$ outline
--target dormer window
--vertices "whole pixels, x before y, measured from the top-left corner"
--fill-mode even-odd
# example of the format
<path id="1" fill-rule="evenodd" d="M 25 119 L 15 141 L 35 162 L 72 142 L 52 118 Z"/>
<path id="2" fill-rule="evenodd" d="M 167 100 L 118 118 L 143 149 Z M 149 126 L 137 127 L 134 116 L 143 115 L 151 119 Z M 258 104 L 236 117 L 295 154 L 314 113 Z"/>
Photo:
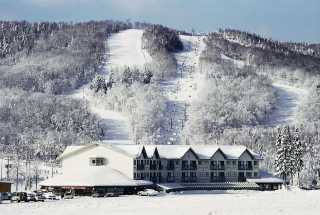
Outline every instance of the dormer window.
<path id="1" fill-rule="evenodd" d="M 90 165 L 93 166 L 101 166 L 106 165 L 106 159 L 101 157 L 98 157 L 94 158 L 90 158 Z"/>

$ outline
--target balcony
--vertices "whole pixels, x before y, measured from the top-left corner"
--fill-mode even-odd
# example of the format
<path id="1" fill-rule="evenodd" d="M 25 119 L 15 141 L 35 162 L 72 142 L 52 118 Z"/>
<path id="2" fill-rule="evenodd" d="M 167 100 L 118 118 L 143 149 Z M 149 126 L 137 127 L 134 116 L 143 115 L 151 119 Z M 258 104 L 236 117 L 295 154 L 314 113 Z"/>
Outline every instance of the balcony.
<path id="1" fill-rule="evenodd" d="M 139 164 L 141 165 L 137 165 L 137 170 L 145 170 L 145 165 L 143 165 Z"/>
<path id="2" fill-rule="evenodd" d="M 225 166 L 223 165 L 210 165 L 210 170 L 225 170 Z"/>
<path id="3" fill-rule="evenodd" d="M 149 168 L 151 169 L 149 170 L 156 170 L 157 169 L 157 165 L 153 164 L 152 165 L 151 164 Z"/>
<path id="4" fill-rule="evenodd" d="M 181 170 L 197 170 L 197 166 L 195 165 L 183 165 L 181 168 Z"/>
<path id="5" fill-rule="evenodd" d="M 170 170 L 175 170 L 175 166 L 173 165 L 167 165 L 167 168 L 165 169 Z"/>
<path id="6" fill-rule="evenodd" d="M 196 176 L 192 176 L 188 177 L 189 176 L 182 176 L 181 181 L 181 182 L 186 183 L 193 183 L 197 182 L 197 177 Z"/>
<path id="7" fill-rule="evenodd" d="M 252 170 L 253 169 L 252 165 L 238 165 L 238 170 Z"/>
<path id="8" fill-rule="evenodd" d="M 213 176 L 215 177 L 211 177 L 210 180 L 212 182 L 225 182 L 226 181 L 224 176 Z"/>

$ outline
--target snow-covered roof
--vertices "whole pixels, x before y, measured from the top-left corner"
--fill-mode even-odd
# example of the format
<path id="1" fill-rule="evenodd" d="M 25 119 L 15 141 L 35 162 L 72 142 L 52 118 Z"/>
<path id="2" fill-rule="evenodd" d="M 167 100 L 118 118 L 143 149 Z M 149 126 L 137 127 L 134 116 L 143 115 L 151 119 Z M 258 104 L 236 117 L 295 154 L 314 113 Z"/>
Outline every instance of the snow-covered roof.
<path id="1" fill-rule="evenodd" d="M 13 182 L 9 181 L 2 181 L 4 180 L 0 181 L 0 183 L 11 184 L 13 184 Z"/>
<path id="2" fill-rule="evenodd" d="M 57 160 L 60 160 L 75 153 L 79 152 L 88 148 L 95 147 L 93 146 L 97 146 L 97 144 L 89 144 L 87 145 L 75 145 L 67 146 L 66 148 L 61 155 L 58 156 Z"/>
<path id="3" fill-rule="evenodd" d="M 251 151 L 247 147 L 239 145 L 143 145 L 112 145 L 112 149 L 123 152 L 130 155 L 132 157 L 137 157 L 141 155 L 143 148 L 146 151 L 147 157 L 151 158 L 156 150 L 158 151 L 160 158 L 171 159 L 179 159 L 183 157 L 189 150 L 193 151 L 199 159 L 209 159 L 218 151 L 222 152 L 226 159 L 238 159 L 243 153 L 247 151 L 253 158 L 258 160 L 262 159 L 260 155 Z"/>
<path id="4" fill-rule="evenodd" d="M 283 180 L 281 178 L 275 177 L 262 177 L 260 178 L 251 178 L 249 179 L 248 177 L 247 181 L 249 182 L 260 183 L 283 183 Z"/>
<path id="5" fill-rule="evenodd" d="M 92 166 L 91 168 L 79 169 L 71 169 L 67 171 L 60 175 L 56 175 L 56 176 L 50 179 L 44 181 L 39 184 L 42 186 L 86 186 L 90 187 L 97 186 L 137 186 L 150 185 L 153 183 L 149 181 L 139 180 L 134 180 L 129 178 L 119 171 L 105 166 Z"/>
<path id="6" fill-rule="evenodd" d="M 244 152 L 248 152 L 255 160 L 261 160 L 262 158 L 260 155 L 248 149 L 247 147 L 239 145 L 144 145 L 122 144 L 89 144 L 91 145 L 73 146 L 68 146 L 64 152 L 58 157 L 58 160 L 61 160 L 67 157 L 85 150 L 90 149 L 97 146 L 103 146 L 133 158 L 137 158 L 138 157 L 145 152 L 145 154 L 148 158 L 152 158 L 155 152 L 157 151 L 160 158 L 169 159 L 180 159 L 189 151 L 193 151 L 198 159 L 211 159 L 217 151 L 221 152 L 226 159 L 239 159 Z"/>

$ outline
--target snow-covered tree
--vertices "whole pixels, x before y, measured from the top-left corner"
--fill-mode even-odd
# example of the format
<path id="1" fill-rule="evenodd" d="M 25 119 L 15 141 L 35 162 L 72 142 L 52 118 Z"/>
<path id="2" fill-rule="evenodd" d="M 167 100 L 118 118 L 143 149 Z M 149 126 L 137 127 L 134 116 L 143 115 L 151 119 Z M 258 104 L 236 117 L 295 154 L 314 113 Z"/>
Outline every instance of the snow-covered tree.
<path id="1" fill-rule="evenodd" d="M 292 173 L 295 165 L 294 161 L 292 157 L 292 148 L 293 150 L 292 143 L 292 135 L 291 135 L 289 126 L 285 126 L 284 128 L 278 130 L 278 134 L 275 145 L 276 148 L 275 163 L 276 174 L 282 176 L 284 181 L 286 182 L 288 178 Z"/>

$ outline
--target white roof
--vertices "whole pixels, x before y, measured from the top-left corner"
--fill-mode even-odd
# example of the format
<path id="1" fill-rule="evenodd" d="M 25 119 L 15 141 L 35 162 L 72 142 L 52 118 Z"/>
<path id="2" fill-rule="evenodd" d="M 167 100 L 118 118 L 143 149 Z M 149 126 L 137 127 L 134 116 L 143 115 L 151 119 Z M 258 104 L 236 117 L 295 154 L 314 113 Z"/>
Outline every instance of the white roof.
<path id="1" fill-rule="evenodd" d="M 152 182 L 140 180 L 134 180 L 129 178 L 119 171 L 105 166 L 92 166 L 92 167 L 80 170 L 78 169 L 69 170 L 60 175 L 56 175 L 56 176 L 50 179 L 44 181 L 39 184 L 42 186 L 86 186 L 90 187 L 95 186 L 137 186 L 148 185 L 152 184 Z"/>
<path id="2" fill-rule="evenodd" d="M 90 144 L 86 145 L 75 145 L 67 146 L 66 148 L 61 155 L 58 156 L 57 160 L 59 160 L 74 153 L 78 152 L 87 148 L 89 148 L 97 145 L 99 144 Z"/>
<path id="3" fill-rule="evenodd" d="M 222 152 L 226 159 L 237 159 L 246 151 L 252 155 L 254 159 L 262 159 L 260 155 L 251 151 L 247 147 L 240 145 L 144 145 L 122 144 L 89 144 L 91 145 L 73 146 L 68 146 L 64 152 L 58 157 L 58 161 L 82 150 L 90 149 L 91 147 L 100 146 L 108 147 L 108 148 L 134 158 L 139 157 L 144 149 L 148 158 L 152 158 L 156 150 L 158 151 L 160 158 L 169 159 L 181 159 L 189 150 L 194 152 L 196 156 L 200 159 L 210 159 L 218 151 Z"/>
<path id="4" fill-rule="evenodd" d="M 144 148 L 148 157 L 151 158 L 157 148 L 160 158 L 171 159 L 179 159 L 183 157 L 187 151 L 192 150 L 196 155 L 200 159 L 210 159 L 219 149 L 227 159 L 238 159 L 246 150 L 256 159 L 262 159 L 260 155 L 251 151 L 247 147 L 240 145 L 111 145 L 116 150 L 121 151 L 133 157 L 138 157 L 142 153 L 142 149 Z"/>
<path id="5" fill-rule="evenodd" d="M 252 178 L 248 178 L 247 180 L 248 182 L 261 183 L 281 183 L 285 182 L 280 178 L 276 177 L 269 176 L 271 177 Z"/>

